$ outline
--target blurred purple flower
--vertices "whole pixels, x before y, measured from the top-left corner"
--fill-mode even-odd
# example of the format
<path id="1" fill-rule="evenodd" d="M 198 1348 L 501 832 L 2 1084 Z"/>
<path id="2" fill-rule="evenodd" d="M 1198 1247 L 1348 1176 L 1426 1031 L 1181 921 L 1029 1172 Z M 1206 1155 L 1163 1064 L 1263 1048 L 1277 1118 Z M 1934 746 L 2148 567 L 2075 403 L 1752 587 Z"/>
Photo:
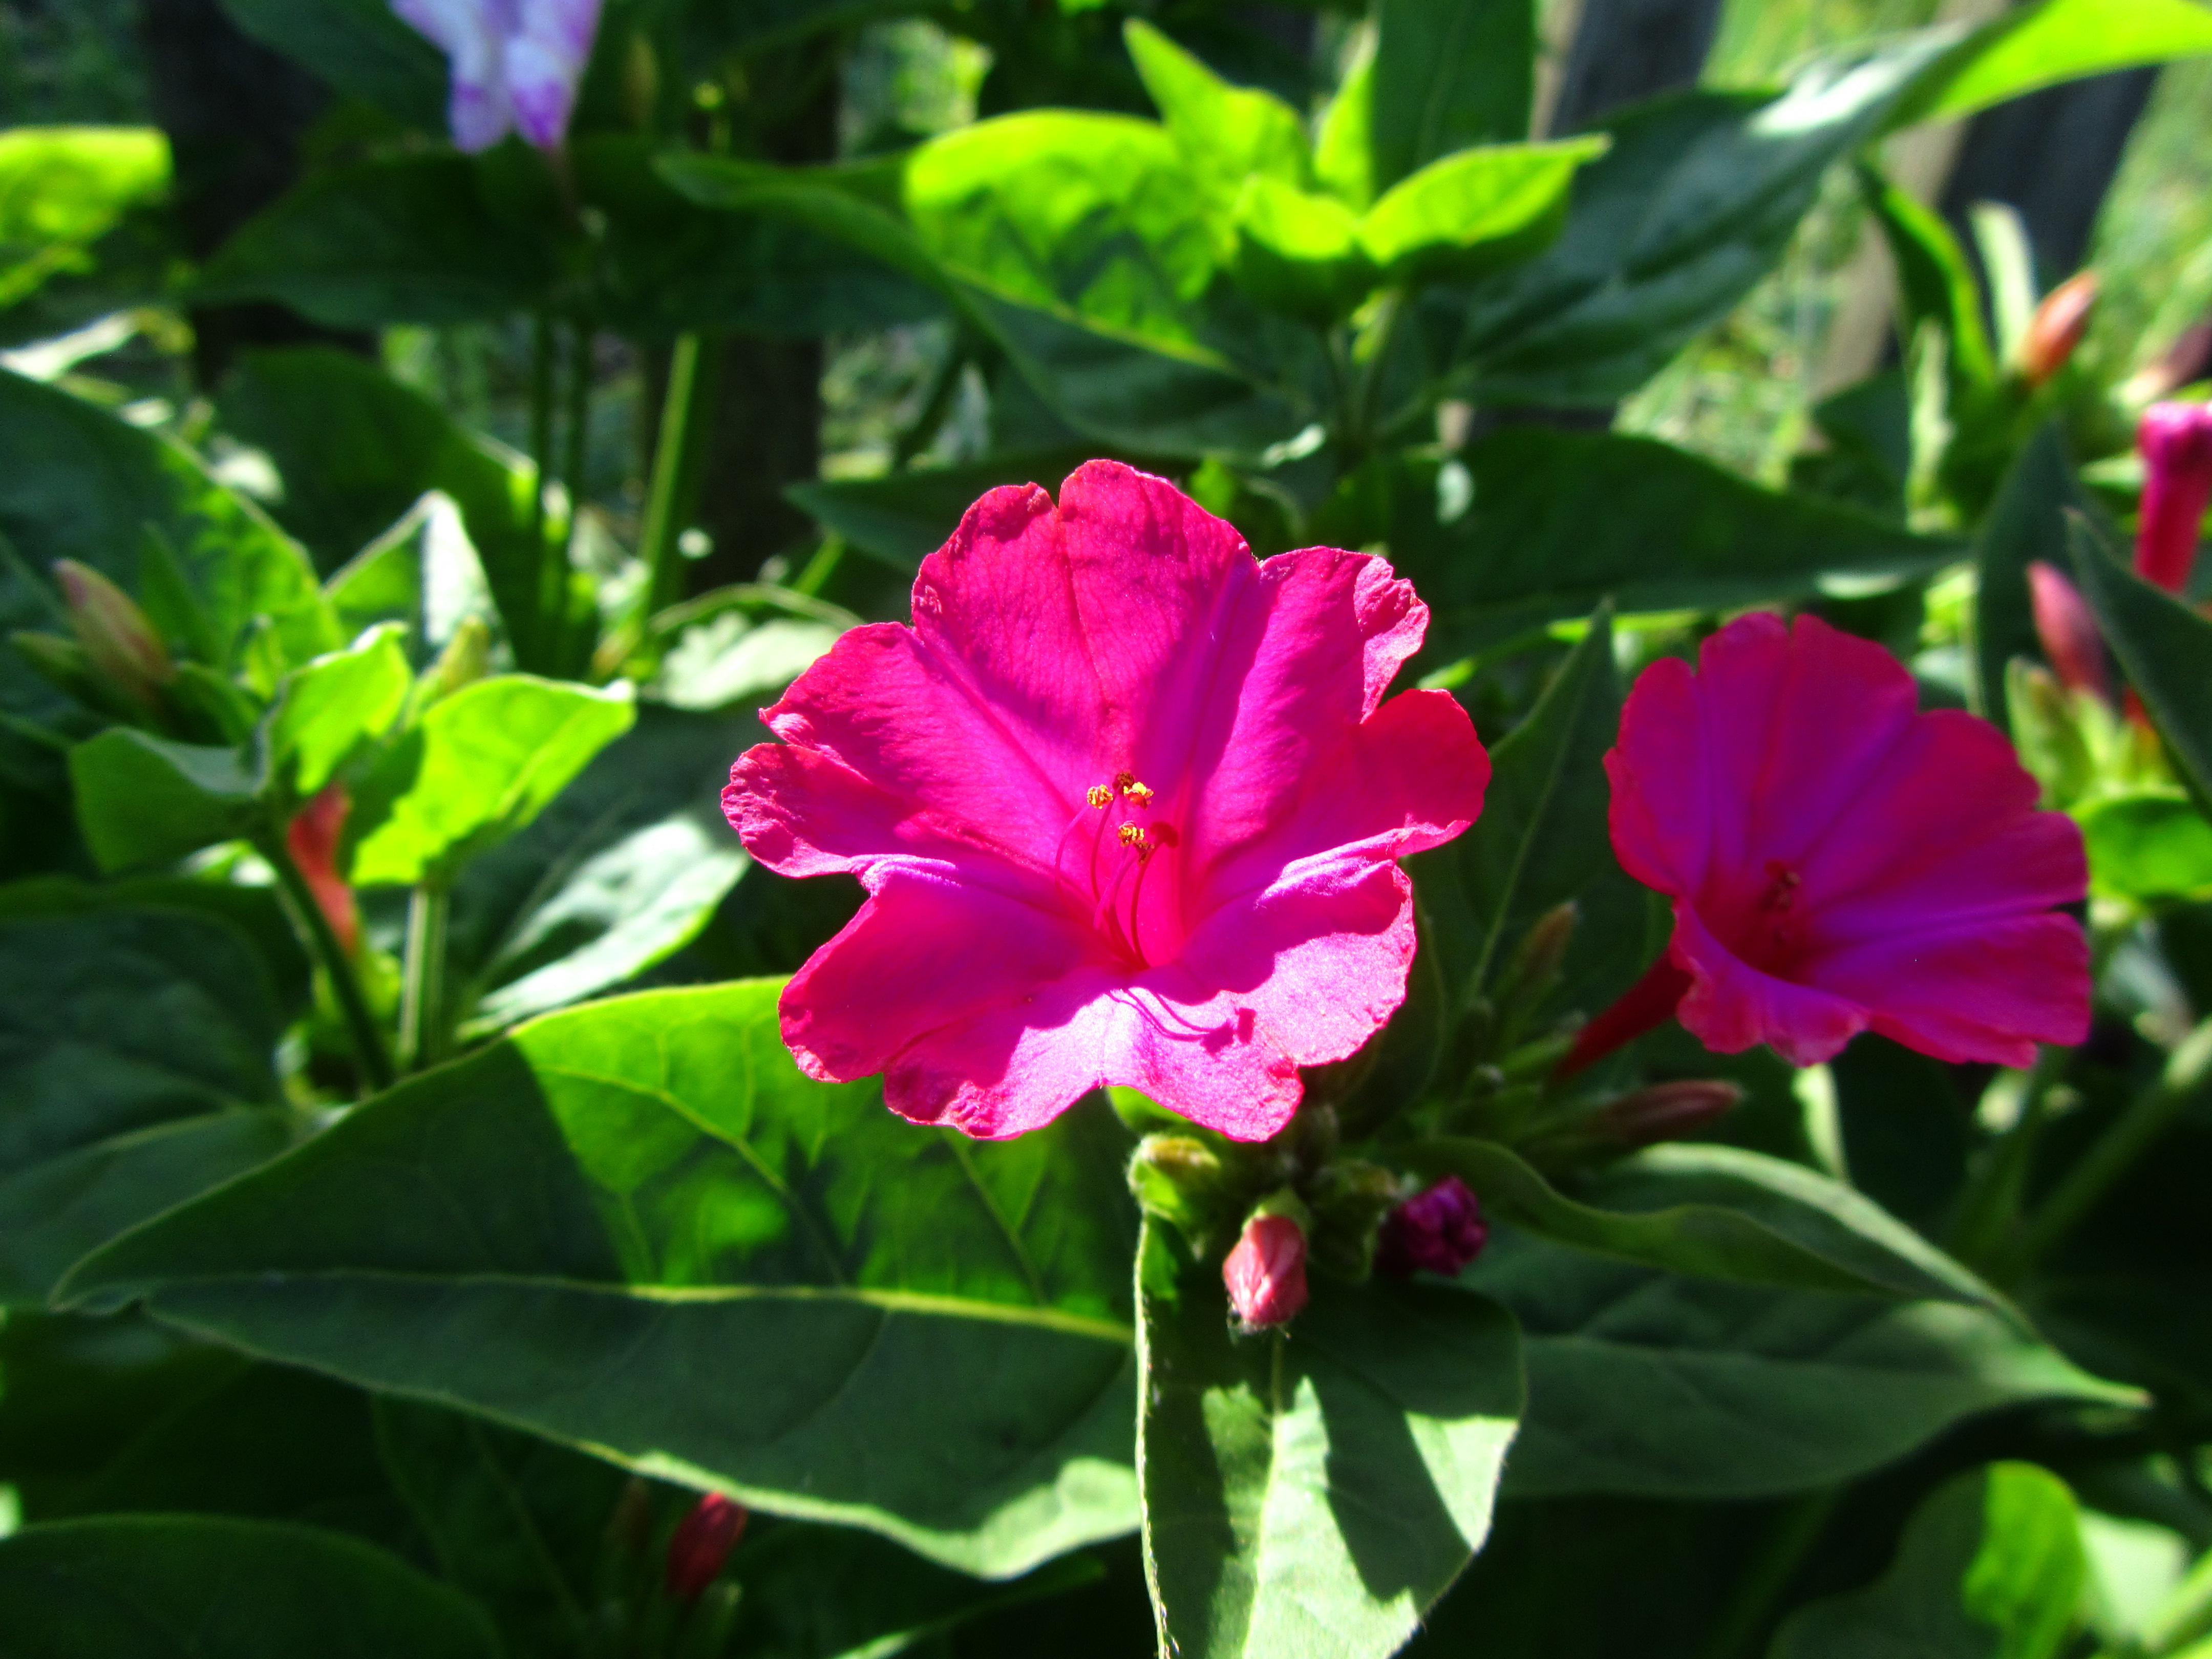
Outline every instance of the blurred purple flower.
<path id="1" fill-rule="evenodd" d="M 451 79 L 450 126 L 455 143 L 465 151 L 483 151 L 514 129 L 539 149 L 552 150 L 563 142 L 598 26 L 602 0 L 390 0 L 395 14 L 438 46 L 448 57 Z"/>
<path id="2" fill-rule="evenodd" d="M 1376 1243 L 1376 1270 L 1394 1277 L 1408 1277 L 1417 1270 L 1452 1277 L 1476 1258 L 1486 1243 L 1488 1231 L 1475 1194 L 1457 1176 L 1449 1175 L 1396 1207 L 1386 1218 Z"/>
<path id="3" fill-rule="evenodd" d="M 749 1511 L 723 1493 L 708 1492 L 701 1498 L 678 1526 L 671 1540 L 666 1557 L 665 1587 L 671 1598 L 687 1602 L 696 1600 L 717 1577 L 744 1529 Z"/>
<path id="4" fill-rule="evenodd" d="M 2212 495 L 2212 405 L 2172 402 L 2153 404 L 2142 417 L 2137 438 L 2146 471 L 2141 501 L 2136 562 L 2138 574 L 2171 592 L 2180 592 L 2186 587 L 2198 545 L 2200 527 Z"/>

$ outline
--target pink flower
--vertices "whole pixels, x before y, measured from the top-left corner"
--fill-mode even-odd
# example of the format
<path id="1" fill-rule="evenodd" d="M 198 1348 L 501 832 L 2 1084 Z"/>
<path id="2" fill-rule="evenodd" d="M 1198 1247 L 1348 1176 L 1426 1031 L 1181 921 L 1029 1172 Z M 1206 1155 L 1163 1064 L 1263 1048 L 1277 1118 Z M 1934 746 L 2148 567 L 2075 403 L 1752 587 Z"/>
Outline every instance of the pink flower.
<path id="1" fill-rule="evenodd" d="M 2037 1042 L 2078 1043 L 2088 1025 L 2087 948 L 2077 923 L 2050 908 L 2082 899 L 2087 875 L 2080 831 L 2064 814 L 2037 810 L 2038 788 L 1996 729 L 1957 710 L 1917 713 L 1911 675 L 1884 650 L 1804 616 L 1792 626 L 1759 613 L 1734 621 L 1702 645 L 1698 672 L 1671 658 L 1646 669 L 1626 701 L 1618 745 L 1607 754 L 1613 845 L 1630 875 L 1674 899 L 1671 948 L 1626 1001 L 1666 1001 L 1648 993 L 1663 980 L 1682 988 L 1677 1016 L 1710 1049 L 1735 1053 L 1764 1042 L 1798 1066 L 1825 1060 L 1867 1029 L 1940 1059 L 2029 1065 Z"/>
<path id="2" fill-rule="evenodd" d="M 1382 694 L 1423 636 L 1427 611 L 1379 557 L 1312 548 L 1256 562 L 1237 532 L 1160 479 L 1097 460 L 1067 478 L 1058 507 L 1036 486 L 995 489 L 970 508 L 950 543 L 924 562 L 913 593 L 913 623 L 851 629 L 763 717 L 778 738 L 738 758 L 723 806 L 755 858 L 788 876 L 854 872 L 870 894 L 858 916 L 795 975 L 781 1000 L 784 1038 L 809 1076 L 845 1081 L 884 1072 L 887 1103 L 903 1115 L 998 1139 L 1039 1127 L 1100 1085 L 1129 1085 L 1194 1121 L 1247 1140 L 1274 1133 L 1300 1100 L 1298 1068 L 1350 1055 L 1401 1004 L 1415 943 L 1410 882 L 1394 860 L 1456 836 L 1478 813 L 1489 764 L 1463 710 L 1444 692 Z"/>
<path id="3" fill-rule="evenodd" d="M 539 149 L 554 149 L 563 142 L 599 24 L 601 0 L 390 0 L 393 12 L 447 54 L 451 87 L 449 121 L 454 143 L 465 151 L 486 149 L 514 129 Z"/>
<path id="4" fill-rule="evenodd" d="M 2147 471 L 2141 499 L 2136 559 L 2138 574 L 2171 592 L 2181 592 L 2187 586 L 2208 502 L 2212 501 L 2212 404 L 2159 403 L 2146 410 L 2139 423 L 2138 443 Z"/>
<path id="5" fill-rule="evenodd" d="M 1377 1239 L 1375 1264 L 1378 1271 L 1395 1277 L 1407 1277 L 1418 1270 L 1452 1277 L 1474 1260 L 1486 1244 L 1488 1231 L 1475 1194 L 1458 1176 L 1447 1176 L 1396 1207 L 1385 1219 Z"/>
<path id="6" fill-rule="evenodd" d="M 1305 1273 L 1306 1240 L 1297 1223 L 1286 1214 L 1263 1214 L 1249 1220 L 1242 1237 L 1224 1260 L 1222 1271 L 1224 1287 L 1241 1326 L 1248 1332 L 1285 1325 L 1306 1306 L 1309 1293 Z"/>
<path id="7" fill-rule="evenodd" d="M 287 824 L 286 838 L 289 853 L 342 946 L 349 956 L 358 949 L 360 931 L 358 913 L 352 890 L 337 868 L 337 850 L 351 803 L 344 784 L 333 781 L 301 807 Z"/>
<path id="8" fill-rule="evenodd" d="M 2045 562 L 2035 561 L 2027 569 L 2035 629 L 2045 653 L 2061 683 L 2069 690 L 2089 691 L 2109 702 L 2114 699 L 2102 641 L 2093 614 L 2075 587 L 2064 574 Z"/>
<path id="9" fill-rule="evenodd" d="M 694 1601 L 716 1577 L 744 1531 L 749 1512 L 741 1505 L 720 1493 L 705 1493 L 684 1517 L 672 1537 L 666 1556 L 665 1582 L 668 1595 L 681 1601 Z"/>

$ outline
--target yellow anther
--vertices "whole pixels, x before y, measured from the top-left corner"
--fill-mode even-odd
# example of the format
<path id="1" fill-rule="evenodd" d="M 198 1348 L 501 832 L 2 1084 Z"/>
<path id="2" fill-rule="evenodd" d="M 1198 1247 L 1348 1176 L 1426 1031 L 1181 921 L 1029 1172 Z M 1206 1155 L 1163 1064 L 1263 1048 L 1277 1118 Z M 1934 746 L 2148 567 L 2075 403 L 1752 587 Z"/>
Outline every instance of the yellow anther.
<path id="1" fill-rule="evenodd" d="M 1118 827 L 1117 836 L 1121 844 L 1129 847 L 1143 847 L 1146 838 L 1146 832 L 1143 827 L 1133 823 L 1124 823 Z"/>
<path id="2" fill-rule="evenodd" d="M 1099 809 L 1104 809 L 1113 799 L 1113 791 L 1105 785 L 1095 785 L 1087 789 L 1085 799 L 1091 807 Z"/>
<path id="3" fill-rule="evenodd" d="M 1141 808 L 1148 805 L 1153 798 L 1155 793 L 1147 786 L 1133 779 L 1122 790 L 1124 796 L 1134 805 Z"/>

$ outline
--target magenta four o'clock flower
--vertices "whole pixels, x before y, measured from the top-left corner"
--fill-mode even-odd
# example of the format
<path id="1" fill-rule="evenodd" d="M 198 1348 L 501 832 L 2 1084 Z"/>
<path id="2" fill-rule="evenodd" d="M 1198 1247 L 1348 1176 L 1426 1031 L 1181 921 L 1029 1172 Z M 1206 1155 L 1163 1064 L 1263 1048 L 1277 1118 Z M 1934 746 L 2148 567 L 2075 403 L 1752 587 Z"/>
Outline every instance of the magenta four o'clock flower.
<path id="1" fill-rule="evenodd" d="M 1401 1003 L 1415 942 L 1410 883 L 1395 860 L 1456 836 L 1478 814 L 1490 767 L 1465 713 L 1443 691 L 1384 692 L 1425 630 L 1426 609 L 1379 557 L 1316 548 L 1256 561 L 1235 531 L 1158 478 L 1097 460 L 1067 478 L 1058 504 L 1036 486 L 992 490 L 921 568 L 912 622 L 851 629 L 764 716 L 777 738 L 739 757 L 724 808 L 755 858 L 788 876 L 853 872 L 869 893 L 859 915 L 795 975 L 781 999 L 784 1037 L 809 1075 L 842 1081 L 884 1072 L 887 1103 L 905 1115 L 994 1139 L 1040 1127 L 1099 1085 L 1129 1085 L 1200 1123 L 1244 1139 L 1279 1130 L 1300 1099 L 1299 1068 L 1351 1054 Z"/>
<path id="2" fill-rule="evenodd" d="M 2136 567 L 2140 574 L 2169 591 L 2181 592 L 2188 584 L 2208 504 L 2212 504 L 2212 404 L 2168 402 L 2154 404 L 2142 416 L 2137 439 L 2145 469 L 2136 547 Z"/>
<path id="3" fill-rule="evenodd" d="M 1627 699 L 1618 746 L 1607 755 L 1613 848 L 1630 874 L 1674 900 L 1672 945 L 1643 984 L 1589 1027 L 1568 1070 L 1673 1013 L 1711 1049 L 1733 1053 L 1765 1042 L 1796 1065 L 1820 1062 L 1868 1029 L 1938 1059 L 2028 1065 L 2037 1042 L 2075 1044 L 2087 1034 L 2087 947 L 2078 923 L 2051 908 L 2082 899 L 2087 875 L 2080 832 L 2064 814 L 2037 810 L 2038 788 L 1996 729 L 1960 711 L 1917 712 L 1914 680 L 1888 652 L 1818 621 L 1757 614 L 1735 620 L 1703 644 L 1697 670 L 1670 658 L 1647 669 Z"/>
<path id="4" fill-rule="evenodd" d="M 601 0 L 390 0 L 393 12 L 439 46 L 447 55 L 451 86 L 449 118 L 453 137 L 459 149 L 473 152 L 488 149 L 513 129 L 539 149 L 554 149 L 563 141 L 599 23 Z"/>

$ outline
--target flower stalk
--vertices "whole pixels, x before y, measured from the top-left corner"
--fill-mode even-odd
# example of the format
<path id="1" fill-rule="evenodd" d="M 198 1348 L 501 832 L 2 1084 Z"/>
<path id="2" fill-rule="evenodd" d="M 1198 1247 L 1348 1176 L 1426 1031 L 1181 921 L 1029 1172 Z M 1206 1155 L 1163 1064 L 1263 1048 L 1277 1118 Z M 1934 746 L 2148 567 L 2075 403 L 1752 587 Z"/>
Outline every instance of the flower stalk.
<path id="1" fill-rule="evenodd" d="M 273 869 L 289 907 L 328 979 L 349 1032 L 357 1061 L 370 1093 L 380 1092 L 397 1081 L 394 1066 L 349 953 L 338 938 L 307 879 L 292 858 L 284 833 L 275 831 L 255 837 L 255 848 Z"/>
<path id="2" fill-rule="evenodd" d="M 450 890 L 441 883 L 424 883 L 411 890 L 404 962 L 398 1062 L 403 1072 L 413 1073 L 442 1059 L 444 1042 L 445 964 L 450 911 Z"/>

